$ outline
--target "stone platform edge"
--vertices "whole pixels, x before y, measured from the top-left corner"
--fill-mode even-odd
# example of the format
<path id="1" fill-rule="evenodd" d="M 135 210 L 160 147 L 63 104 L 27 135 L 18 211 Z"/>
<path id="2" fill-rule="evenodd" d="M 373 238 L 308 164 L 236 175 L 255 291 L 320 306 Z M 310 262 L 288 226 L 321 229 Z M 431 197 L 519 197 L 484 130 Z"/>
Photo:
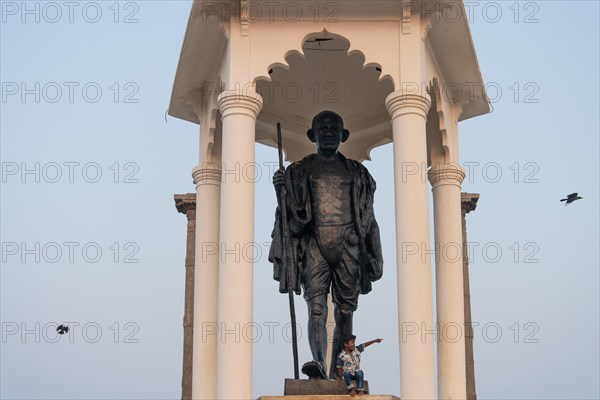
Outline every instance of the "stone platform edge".
<path id="1" fill-rule="evenodd" d="M 370 400 L 400 400 L 400 398 L 392 395 L 370 395 L 356 396 L 352 397 L 349 395 L 288 395 L 286 396 L 261 396 L 256 400 L 340 400 L 357 399 Z"/>

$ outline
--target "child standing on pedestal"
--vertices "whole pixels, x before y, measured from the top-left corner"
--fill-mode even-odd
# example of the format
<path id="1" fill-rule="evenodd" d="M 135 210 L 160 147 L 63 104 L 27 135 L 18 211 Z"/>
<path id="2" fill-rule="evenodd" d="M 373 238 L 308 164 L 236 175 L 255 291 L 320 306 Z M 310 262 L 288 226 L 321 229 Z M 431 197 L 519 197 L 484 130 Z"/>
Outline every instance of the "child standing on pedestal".
<path id="1" fill-rule="evenodd" d="M 336 366 L 337 372 L 337 380 L 339 381 L 343 378 L 351 396 L 355 396 L 358 390 L 359 396 L 364 395 L 364 374 L 360 367 L 360 357 L 365 348 L 374 343 L 379 343 L 383 340 L 380 338 L 366 342 L 357 346 L 355 346 L 356 335 L 352 335 L 344 339 L 342 351 L 337 358 L 337 362 Z M 353 382 L 354 378 L 356 381 L 356 388 Z"/>

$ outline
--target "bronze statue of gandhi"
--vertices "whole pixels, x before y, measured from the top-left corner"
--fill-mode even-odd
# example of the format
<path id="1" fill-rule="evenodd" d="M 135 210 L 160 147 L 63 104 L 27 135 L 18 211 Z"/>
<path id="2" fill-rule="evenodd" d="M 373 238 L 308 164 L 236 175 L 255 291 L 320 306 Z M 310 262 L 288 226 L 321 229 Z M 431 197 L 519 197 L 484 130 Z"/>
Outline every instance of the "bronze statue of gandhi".
<path id="1" fill-rule="evenodd" d="M 308 339 L 314 362 L 306 363 L 302 371 L 313 377 L 327 377 L 327 363 L 326 357 L 327 343 L 326 325 L 328 312 L 327 295 L 331 289 L 334 306 L 335 324 L 332 358 L 329 364 L 329 376 L 335 379 L 335 359 L 343 348 L 343 338 L 352 335 L 353 312 L 358 308 L 358 297 L 371 291 L 371 282 L 381 279 L 383 263 L 379 230 L 373 211 L 374 193 L 377 186 L 366 168 L 357 161 L 345 158 L 338 150 L 340 143 L 348 139 L 349 131 L 344 129 L 342 117 L 331 111 L 324 111 L 313 117 L 312 126 L 307 133 L 309 139 L 316 144 L 317 152 L 291 164 L 284 172 L 276 171 L 273 180 L 278 195 L 282 187 L 286 187 L 287 225 L 289 232 L 282 232 L 281 213 L 277 208 L 269 259 L 274 265 L 274 279 L 278 281 L 280 293 L 288 293 L 287 269 L 283 264 L 282 233 L 287 233 L 292 266 L 291 286 L 296 294 L 301 294 L 301 286 L 308 306 Z M 320 369 L 319 374 L 312 373 L 310 366 L 316 363 Z"/>

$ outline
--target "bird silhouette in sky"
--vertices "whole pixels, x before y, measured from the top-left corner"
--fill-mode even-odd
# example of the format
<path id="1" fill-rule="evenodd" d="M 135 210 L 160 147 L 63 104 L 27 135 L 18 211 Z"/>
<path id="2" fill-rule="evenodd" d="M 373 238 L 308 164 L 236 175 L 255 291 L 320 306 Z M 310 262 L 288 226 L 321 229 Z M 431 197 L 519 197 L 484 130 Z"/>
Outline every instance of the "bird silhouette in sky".
<path id="1" fill-rule="evenodd" d="M 565 206 L 570 204 L 577 200 L 582 199 L 582 197 L 578 196 L 578 193 L 573 193 L 566 196 L 568 197 L 560 200 L 562 202 L 564 201 L 565 203 L 566 201 Z"/>
<path id="2" fill-rule="evenodd" d="M 69 331 L 69 327 L 61 324 L 56 329 L 58 333 L 62 335 L 63 334 L 67 333 Z"/>

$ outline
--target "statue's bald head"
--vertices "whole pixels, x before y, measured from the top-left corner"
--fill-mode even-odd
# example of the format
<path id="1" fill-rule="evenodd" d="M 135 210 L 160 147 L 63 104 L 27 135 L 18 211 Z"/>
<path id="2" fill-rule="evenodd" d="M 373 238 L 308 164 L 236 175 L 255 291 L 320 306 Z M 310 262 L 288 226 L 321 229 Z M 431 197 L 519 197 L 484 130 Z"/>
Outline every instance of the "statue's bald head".
<path id="1" fill-rule="evenodd" d="M 319 113 L 312 119 L 312 127 L 308 130 L 307 135 L 312 142 L 317 144 L 317 148 L 337 148 L 341 142 L 345 142 L 349 136 L 349 131 L 343 128 L 343 120 L 340 115 L 332 111 L 327 110 Z M 333 138 L 337 139 L 334 142 Z"/>
<path id="2" fill-rule="evenodd" d="M 313 117 L 311 126 L 314 130 L 315 128 L 315 124 L 322 120 L 326 118 L 334 119 L 338 120 L 341 127 L 343 128 L 343 120 L 341 116 L 333 111 L 326 110 L 319 113 Z"/>

